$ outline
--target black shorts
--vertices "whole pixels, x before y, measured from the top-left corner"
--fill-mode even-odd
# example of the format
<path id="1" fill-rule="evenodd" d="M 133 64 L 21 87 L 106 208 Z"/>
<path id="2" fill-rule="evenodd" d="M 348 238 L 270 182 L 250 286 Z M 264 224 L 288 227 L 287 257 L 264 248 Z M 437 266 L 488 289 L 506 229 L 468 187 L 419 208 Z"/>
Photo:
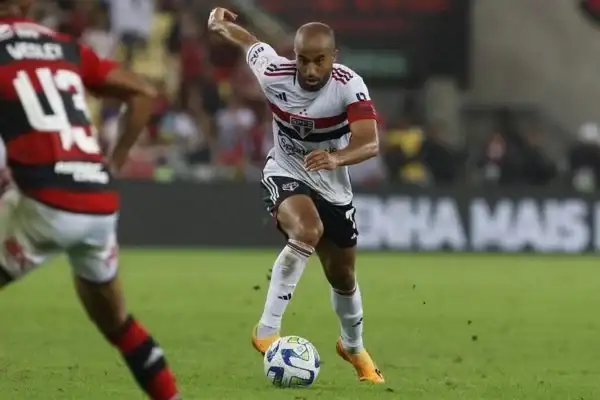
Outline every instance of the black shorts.
<path id="1" fill-rule="evenodd" d="M 262 179 L 261 183 L 263 191 L 263 200 L 269 213 L 275 216 L 278 207 L 285 199 L 291 196 L 300 194 L 309 196 L 313 201 L 318 212 L 324 228 L 323 237 L 327 238 L 340 248 L 348 248 L 356 246 L 358 234 L 355 219 L 356 210 L 351 203 L 347 205 L 335 205 L 327 201 L 316 192 L 301 181 L 292 178 L 280 176 L 272 176 Z"/>

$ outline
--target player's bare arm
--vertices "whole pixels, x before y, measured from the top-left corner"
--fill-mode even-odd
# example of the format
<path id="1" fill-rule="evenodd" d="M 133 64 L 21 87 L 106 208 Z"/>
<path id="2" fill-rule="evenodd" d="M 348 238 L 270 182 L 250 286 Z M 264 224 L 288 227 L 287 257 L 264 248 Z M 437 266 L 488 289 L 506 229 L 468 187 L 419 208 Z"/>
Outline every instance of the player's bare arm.
<path id="1" fill-rule="evenodd" d="M 341 166 L 346 166 L 360 163 L 378 155 L 379 149 L 378 133 L 376 120 L 372 119 L 363 119 L 351 123 L 350 128 L 352 135 L 348 146 L 331 154 L 325 150 L 317 150 L 310 153 L 305 159 L 305 167 L 308 171 L 331 170 Z"/>
<path id="2" fill-rule="evenodd" d="M 99 89 L 97 93 L 103 96 L 116 98 L 123 101 L 126 105 L 126 111 L 122 119 L 122 130 L 112 154 L 111 154 L 109 163 L 112 170 L 116 172 L 126 163 L 130 151 L 143 131 L 151 117 L 154 107 L 155 98 L 157 94 L 155 89 L 148 83 L 136 74 L 122 69 L 115 69 L 109 73 L 104 83 Z"/>
<path id="3" fill-rule="evenodd" d="M 360 163 L 369 159 L 377 156 L 379 151 L 379 144 L 377 124 L 376 119 L 364 119 L 350 123 L 351 136 L 349 144 L 346 148 L 342 149 L 337 152 L 332 154 L 337 166 L 346 166 Z"/>
<path id="4" fill-rule="evenodd" d="M 237 15 L 225 8 L 217 7 L 211 11 L 208 21 L 208 29 L 212 32 L 216 33 L 231 43 L 236 45 L 247 51 L 250 47 L 258 42 L 257 38 L 245 29 L 234 22 L 237 18 Z"/>

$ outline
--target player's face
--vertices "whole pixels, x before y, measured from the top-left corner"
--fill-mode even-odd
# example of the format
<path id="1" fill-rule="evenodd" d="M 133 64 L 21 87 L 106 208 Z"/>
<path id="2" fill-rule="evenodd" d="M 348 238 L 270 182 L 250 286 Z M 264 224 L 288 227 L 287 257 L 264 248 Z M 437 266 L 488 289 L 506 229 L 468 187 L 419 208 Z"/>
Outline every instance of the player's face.
<path id="1" fill-rule="evenodd" d="M 318 46 L 295 46 L 298 75 L 298 79 L 300 86 L 306 90 L 312 91 L 316 91 L 322 88 L 327 82 L 332 71 L 335 58 L 335 50 Z"/>

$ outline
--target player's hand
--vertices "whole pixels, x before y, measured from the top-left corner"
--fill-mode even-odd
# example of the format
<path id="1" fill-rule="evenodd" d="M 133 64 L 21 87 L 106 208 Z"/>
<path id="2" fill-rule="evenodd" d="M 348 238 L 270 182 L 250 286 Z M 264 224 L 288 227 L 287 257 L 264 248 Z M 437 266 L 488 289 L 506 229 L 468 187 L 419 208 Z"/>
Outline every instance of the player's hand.
<path id="1" fill-rule="evenodd" d="M 320 149 L 313 151 L 305 157 L 304 164 L 306 170 L 310 172 L 314 172 L 322 170 L 333 170 L 338 167 L 338 162 L 335 153 L 331 153 L 325 150 Z"/>
<path id="2" fill-rule="evenodd" d="M 110 174 L 114 177 L 118 176 L 123 166 L 127 161 L 128 155 L 122 152 L 116 151 L 116 148 L 112 155 L 108 158 L 107 163 L 107 168 Z"/>
<path id="3" fill-rule="evenodd" d="M 120 170 L 121 169 L 116 166 L 111 164 L 108 165 L 108 170 L 112 177 L 117 177 L 119 173 Z"/>
<path id="4" fill-rule="evenodd" d="M 209 26 L 219 22 L 228 21 L 232 22 L 237 19 L 237 15 L 229 10 L 225 8 L 221 7 L 215 7 L 211 12 L 209 16 L 208 23 Z"/>

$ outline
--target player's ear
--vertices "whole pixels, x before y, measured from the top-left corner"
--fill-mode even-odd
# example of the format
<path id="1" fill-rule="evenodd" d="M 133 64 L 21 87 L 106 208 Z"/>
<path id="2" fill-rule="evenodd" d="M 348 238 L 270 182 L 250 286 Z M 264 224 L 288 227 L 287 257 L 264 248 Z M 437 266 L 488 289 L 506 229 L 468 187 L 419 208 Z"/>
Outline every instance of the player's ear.
<path id="1" fill-rule="evenodd" d="M 336 62 L 337 62 L 338 57 L 339 53 L 339 50 L 337 49 L 335 49 L 333 53 L 333 61 Z"/>

